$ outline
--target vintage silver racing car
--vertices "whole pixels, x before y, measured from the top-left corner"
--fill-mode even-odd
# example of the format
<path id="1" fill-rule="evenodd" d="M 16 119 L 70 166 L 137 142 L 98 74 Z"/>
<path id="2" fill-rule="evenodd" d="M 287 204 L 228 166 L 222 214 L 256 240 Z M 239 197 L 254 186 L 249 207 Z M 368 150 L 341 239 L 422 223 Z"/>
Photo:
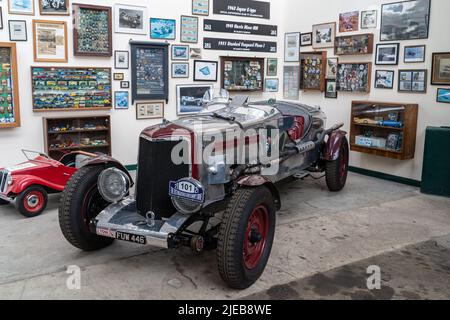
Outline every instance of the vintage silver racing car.
<path id="1" fill-rule="evenodd" d="M 118 161 L 104 156 L 93 160 L 75 173 L 66 186 L 59 208 L 59 220 L 63 234 L 72 245 L 84 251 L 98 250 L 111 244 L 115 239 L 165 248 L 190 246 L 196 254 L 205 249 L 216 249 L 219 274 L 231 288 L 245 289 L 259 279 L 267 264 L 274 238 L 276 212 L 282 206 L 276 184 L 291 177 L 301 178 L 313 173 L 325 173 L 327 185 L 332 192 L 343 190 L 347 180 L 349 149 L 346 133 L 340 130 L 342 123 L 326 129 L 326 117 L 319 108 L 274 100 L 250 103 L 248 97 L 236 97 L 230 100 L 227 91 L 211 92 L 205 95 L 204 112 L 147 128 L 140 134 L 137 177 L 133 195 L 130 195 L 133 184 L 131 176 Z"/>

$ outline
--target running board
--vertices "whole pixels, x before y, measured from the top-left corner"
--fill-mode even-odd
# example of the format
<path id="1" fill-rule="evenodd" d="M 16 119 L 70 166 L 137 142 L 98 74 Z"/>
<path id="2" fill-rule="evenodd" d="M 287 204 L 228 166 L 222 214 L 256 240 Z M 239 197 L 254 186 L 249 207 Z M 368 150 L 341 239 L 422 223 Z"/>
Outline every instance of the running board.
<path id="1" fill-rule="evenodd" d="M 149 245 L 160 248 L 170 249 L 169 240 L 170 236 L 178 232 L 178 231 L 190 216 L 177 213 L 167 220 L 148 220 L 139 214 L 137 212 L 135 199 L 129 198 L 119 203 L 113 204 L 108 207 L 97 216 L 93 222 L 93 230 L 97 235 L 135 243 L 145 245 Z"/>

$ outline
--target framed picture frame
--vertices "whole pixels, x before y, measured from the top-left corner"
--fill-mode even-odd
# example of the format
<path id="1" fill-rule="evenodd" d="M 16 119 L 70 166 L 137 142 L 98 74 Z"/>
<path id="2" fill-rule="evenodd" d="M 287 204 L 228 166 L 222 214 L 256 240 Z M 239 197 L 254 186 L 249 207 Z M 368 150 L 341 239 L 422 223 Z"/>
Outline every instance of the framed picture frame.
<path id="1" fill-rule="evenodd" d="M 113 76 L 113 80 L 116 81 L 123 81 L 125 77 L 124 74 L 125 73 L 114 73 Z"/>
<path id="2" fill-rule="evenodd" d="M 196 81 L 217 82 L 218 72 L 218 61 L 211 61 L 195 60 L 194 63 L 194 81 Z"/>
<path id="3" fill-rule="evenodd" d="M 34 0 L 8 0 L 8 12 L 9 14 L 18 15 L 29 15 L 34 16 L 35 12 L 35 7 Z"/>
<path id="4" fill-rule="evenodd" d="M 190 52 L 189 45 L 172 45 L 171 48 L 171 59 L 174 61 L 188 61 L 190 56 Z"/>
<path id="5" fill-rule="evenodd" d="M 313 43 L 312 45 L 313 49 L 333 48 L 335 44 L 336 30 L 336 22 L 327 23 L 314 25 L 313 26 Z"/>
<path id="6" fill-rule="evenodd" d="M 160 119 L 164 118 L 164 108 L 165 104 L 164 101 L 155 101 L 151 102 L 140 102 L 136 103 L 136 120 L 156 119 Z"/>
<path id="7" fill-rule="evenodd" d="M 189 78 L 189 63 L 181 62 L 176 62 L 172 63 L 172 78 Z"/>
<path id="8" fill-rule="evenodd" d="M 286 33 L 285 36 L 285 56 L 284 58 L 285 62 L 299 62 L 300 56 L 300 33 L 296 32 L 292 32 L 294 33 Z"/>
<path id="9" fill-rule="evenodd" d="M 431 0 L 410 0 L 401 2 L 387 3 L 382 5 L 381 16 L 380 41 L 392 41 L 411 40 L 428 39 L 429 35 L 430 13 Z"/>
<path id="10" fill-rule="evenodd" d="M 416 70 L 399 70 L 398 92 L 411 93 L 420 93 L 425 94 L 427 91 L 427 78 L 428 70 L 424 69 Z"/>
<path id="11" fill-rule="evenodd" d="M 33 20 L 33 37 L 34 59 L 35 62 L 47 62 L 64 63 L 68 62 L 68 50 L 67 23 L 63 21 L 37 20 Z"/>
<path id="12" fill-rule="evenodd" d="M 308 32 L 310 33 L 301 33 L 300 36 L 300 46 L 303 47 L 312 46 L 312 39 L 313 37 L 312 32 Z"/>
<path id="13" fill-rule="evenodd" d="M 376 29 L 378 25 L 378 10 L 367 10 L 361 12 L 361 29 Z"/>
<path id="14" fill-rule="evenodd" d="M 177 93 L 176 95 L 177 97 L 177 115 L 180 116 L 186 115 L 195 114 L 203 110 L 203 98 L 206 92 L 213 89 L 213 84 L 202 84 L 194 85 L 177 85 L 176 89 Z"/>
<path id="15" fill-rule="evenodd" d="M 18 76 L 17 67 L 18 69 L 17 60 L 17 55 L 16 44 L 11 42 L 0 42 L 0 98 L 0 106 L 5 111 L 0 114 L 0 129 L 20 127 L 21 123 L 20 112 L 20 100 Z"/>
<path id="16" fill-rule="evenodd" d="M 439 53 L 433 53 L 432 58 L 432 74 L 431 85 L 450 85 L 450 52 L 443 52 Z"/>
<path id="17" fill-rule="evenodd" d="M 324 92 L 325 90 L 326 62 L 327 63 L 327 51 L 314 51 L 312 52 L 304 52 L 300 54 L 300 69 L 301 67 L 300 76 L 300 90 L 307 91 L 315 91 Z"/>
<path id="18" fill-rule="evenodd" d="M 299 100 L 300 75 L 300 65 L 285 65 L 283 69 L 283 99 L 290 100 Z"/>
<path id="19" fill-rule="evenodd" d="M 231 92 L 264 92 L 265 62 L 265 58 L 239 57 L 221 56 L 221 87 Z"/>
<path id="20" fill-rule="evenodd" d="M 123 89 L 129 89 L 130 87 L 130 82 L 128 81 L 121 81 L 120 84 L 120 88 Z"/>
<path id="21" fill-rule="evenodd" d="M 278 59 L 276 58 L 267 58 L 267 68 L 266 66 L 267 72 L 267 76 L 269 77 L 273 77 L 277 76 L 278 72 Z"/>
<path id="22" fill-rule="evenodd" d="M 130 106 L 129 99 L 129 92 L 127 91 L 115 91 L 114 94 L 114 109 L 119 110 L 125 110 L 129 109 L 129 104 Z"/>
<path id="23" fill-rule="evenodd" d="M 449 104 L 450 102 L 450 89 L 448 88 L 438 88 L 437 91 L 437 100 L 435 100 L 439 103 L 445 103 Z"/>
<path id="24" fill-rule="evenodd" d="M 335 80 L 337 75 L 337 69 L 339 61 L 340 60 L 336 57 L 330 57 L 332 58 L 327 58 L 326 67 L 326 71 L 325 75 L 326 79 L 328 79 Z"/>
<path id="25" fill-rule="evenodd" d="M 189 55 L 190 59 L 198 59 L 198 60 L 202 59 L 202 49 L 200 48 L 194 48 L 190 47 L 189 51 Z"/>
<path id="26" fill-rule="evenodd" d="M 148 34 L 148 25 L 149 23 L 147 7 L 141 6 L 136 6 L 120 4 L 115 4 L 114 11 L 115 31 L 116 33 L 135 34 Z"/>
<path id="27" fill-rule="evenodd" d="M 199 21 L 198 17 L 182 15 L 180 19 L 181 23 L 180 30 L 181 43 L 192 43 L 197 44 L 199 35 L 198 34 L 198 27 Z"/>
<path id="28" fill-rule="evenodd" d="M 209 16 L 210 10 L 210 4 L 209 0 L 192 0 L 192 15 L 205 16 Z"/>
<path id="29" fill-rule="evenodd" d="M 337 83 L 337 91 L 347 92 L 354 93 L 370 93 L 371 88 L 372 62 L 365 62 L 357 63 L 347 62 L 345 63 L 339 63 L 336 81 Z"/>
<path id="30" fill-rule="evenodd" d="M 152 39 L 163 40 L 175 40 L 176 38 L 176 20 L 172 19 L 154 18 L 150 18 L 150 38 Z"/>
<path id="31" fill-rule="evenodd" d="M 112 19 L 112 8 L 110 7 L 73 3 L 74 26 L 73 30 L 74 52 L 74 56 L 90 56 L 111 57 L 113 54 Z"/>
<path id="32" fill-rule="evenodd" d="M 27 33 L 27 25 L 25 20 L 10 20 L 8 21 L 9 31 L 9 37 L 10 41 L 17 41 L 15 42 L 22 41 L 26 41 L 28 40 Z"/>
<path id="33" fill-rule="evenodd" d="M 115 69 L 129 69 L 130 64 L 129 57 L 129 51 L 124 51 L 116 50 L 114 54 L 115 58 Z"/>
<path id="34" fill-rule="evenodd" d="M 39 9 L 40 15 L 66 16 L 70 15 L 70 5 L 69 0 L 47 1 L 49 0 L 38 0 Z"/>
<path id="35" fill-rule="evenodd" d="M 391 70 L 376 70 L 375 73 L 375 88 L 378 89 L 393 89 L 394 85 L 395 71 Z"/>
<path id="36" fill-rule="evenodd" d="M 337 89 L 336 80 L 330 79 L 326 79 L 326 85 L 325 94 L 325 98 L 333 99 L 337 99 L 338 95 Z"/>
<path id="37" fill-rule="evenodd" d="M 426 56 L 426 47 L 425 45 L 421 45 L 419 46 L 405 46 L 404 49 L 404 63 L 421 63 L 425 62 Z"/>
<path id="38" fill-rule="evenodd" d="M 359 11 L 354 11 L 350 12 L 342 13 L 339 16 L 339 31 L 340 33 L 351 32 L 359 31 L 359 19 L 360 15 Z"/>
<path id="39" fill-rule="evenodd" d="M 398 43 L 390 43 L 388 44 L 377 44 L 376 49 L 376 55 L 375 64 L 378 65 L 398 65 L 399 61 L 399 56 L 400 44 Z"/>
<path id="40" fill-rule="evenodd" d="M 279 92 L 279 79 L 275 78 L 266 78 L 265 81 L 265 92 L 269 92 L 274 93 Z"/>

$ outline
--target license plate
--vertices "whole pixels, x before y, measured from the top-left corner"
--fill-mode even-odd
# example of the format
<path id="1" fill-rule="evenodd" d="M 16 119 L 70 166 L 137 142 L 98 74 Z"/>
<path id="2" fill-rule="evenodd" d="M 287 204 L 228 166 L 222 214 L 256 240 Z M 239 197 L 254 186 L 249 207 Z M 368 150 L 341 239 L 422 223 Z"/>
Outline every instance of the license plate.
<path id="1" fill-rule="evenodd" d="M 125 241 L 140 244 L 142 245 L 146 245 L 147 241 L 145 236 L 135 235 L 118 231 L 116 233 L 116 239 L 123 241 Z"/>

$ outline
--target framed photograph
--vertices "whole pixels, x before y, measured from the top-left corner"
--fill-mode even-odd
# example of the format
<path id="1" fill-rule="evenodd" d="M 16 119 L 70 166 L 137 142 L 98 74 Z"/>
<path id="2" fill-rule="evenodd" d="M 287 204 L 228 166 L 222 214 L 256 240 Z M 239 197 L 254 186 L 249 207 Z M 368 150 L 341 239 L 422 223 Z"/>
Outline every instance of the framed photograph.
<path id="1" fill-rule="evenodd" d="M 171 58 L 172 60 L 185 61 L 189 60 L 189 56 L 190 52 L 189 47 L 188 45 L 172 45 L 171 48 Z"/>
<path id="2" fill-rule="evenodd" d="M 189 78 L 189 63 L 172 63 L 172 78 Z"/>
<path id="3" fill-rule="evenodd" d="M 122 109 L 122 110 L 129 109 L 129 92 L 127 91 L 118 91 L 114 92 L 114 98 L 115 102 L 114 103 L 114 108 L 119 110 Z"/>
<path id="4" fill-rule="evenodd" d="M 184 115 L 194 114 L 203 111 L 203 98 L 206 92 L 213 89 L 213 85 L 204 85 L 177 85 L 176 89 L 177 91 L 177 115 L 181 116 Z"/>
<path id="5" fill-rule="evenodd" d="M 0 129 L 7 128 L 20 127 L 21 123 L 20 116 L 20 102 L 19 87 L 17 68 L 17 58 L 16 43 L 4 43 L 0 42 L 0 108 L 3 110 L 0 114 Z"/>
<path id="6" fill-rule="evenodd" d="M 120 51 L 116 50 L 115 53 L 115 69 L 129 69 L 129 51 Z"/>
<path id="7" fill-rule="evenodd" d="M 202 59 L 202 49 L 200 48 L 190 48 L 189 52 L 190 58 L 191 59 Z"/>
<path id="8" fill-rule="evenodd" d="M 265 58 L 237 57 L 221 56 L 221 87 L 231 92 L 263 92 L 264 88 L 265 66 Z"/>
<path id="9" fill-rule="evenodd" d="M 399 59 L 399 52 L 400 44 L 398 43 L 392 43 L 390 44 L 377 44 L 376 55 L 376 60 L 375 64 L 378 65 L 398 65 Z"/>
<path id="10" fill-rule="evenodd" d="M 283 73 L 283 98 L 289 100 L 299 100 L 300 74 L 300 65 L 293 65 L 291 66 L 284 66 Z"/>
<path id="11" fill-rule="evenodd" d="M 438 88 L 437 91 L 437 102 L 442 103 L 450 103 L 450 89 L 446 88 Z"/>
<path id="12" fill-rule="evenodd" d="M 130 82 L 128 81 L 121 81 L 120 84 L 121 89 L 129 89 L 130 87 Z"/>
<path id="13" fill-rule="evenodd" d="M 278 72 L 278 59 L 276 58 L 267 58 L 267 76 L 269 77 L 273 77 L 277 76 Z"/>
<path id="14" fill-rule="evenodd" d="M 209 16 L 210 8 L 209 0 L 192 0 L 192 14 L 194 15 L 205 16 Z"/>
<path id="15" fill-rule="evenodd" d="M 9 37 L 10 41 L 27 41 L 27 30 L 26 21 L 24 20 L 10 20 L 8 21 L 9 27 Z"/>
<path id="16" fill-rule="evenodd" d="M 176 38 L 176 20 L 171 19 L 151 18 L 150 21 L 150 38 L 154 39 L 163 40 L 175 40 Z"/>
<path id="17" fill-rule="evenodd" d="M 34 55 L 34 62 L 59 62 L 64 63 L 68 62 L 67 28 L 66 22 L 60 21 L 37 20 L 33 20 L 33 33 Z"/>
<path id="18" fill-rule="evenodd" d="M 405 46 L 404 51 L 404 63 L 420 63 L 425 62 L 426 45 L 422 45 L 420 46 Z"/>
<path id="19" fill-rule="evenodd" d="M 377 28 L 378 20 L 378 11 L 376 10 L 369 10 L 367 11 L 362 11 L 361 14 L 361 29 L 375 29 Z"/>
<path id="20" fill-rule="evenodd" d="M 313 25 L 313 43 L 312 45 L 314 49 L 333 48 L 335 44 L 336 28 L 336 22 L 331 22 L 333 23 L 328 23 L 316 25 Z"/>
<path id="21" fill-rule="evenodd" d="M 337 91 L 349 92 L 354 93 L 370 93 L 371 87 L 371 80 L 372 62 L 367 62 L 365 63 L 339 63 L 336 81 L 337 83 Z"/>
<path id="22" fill-rule="evenodd" d="M 120 4 L 116 4 L 114 9 L 115 31 L 116 33 L 137 34 L 148 34 L 148 18 L 147 7 L 126 5 Z"/>
<path id="23" fill-rule="evenodd" d="M 41 15 L 69 15 L 70 13 L 70 7 L 69 0 L 38 0 L 39 2 L 39 10 Z"/>
<path id="24" fill-rule="evenodd" d="M 381 21 L 380 41 L 393 41 L 408 40 L 427 39 L 429 35 L 430 9 L 430 0 L 413 0 L 409 1 L 405 1 L 385 4 L 382 5 Z"/>
<path id="25" fill-rule="evenodd" d="M 329 79 L 336 79 L 337 74 L 338 62 L 339 61 L 338 58 L 329 58 L 327 59 L 326 72 L 326 78 Z"/>
<path id="26" fill-rule="evenodd" d="M 194 63 L 194 81 L 202 81 L 215 82 L 217 81 L 218 67 L 218 62 L 216 61 L 207 61 L 195 60 Z"/>
<path id="27" fill-rule="evenodd" d="M 181 18 L 181 25 L 180 29 L 181 37 L 181 42 L 188 43 L 198 43 L 198 17 L 186 16 L 182 15 Z"/>
<path id="28" fill-rule="evenodd" d="M 390 70 L 376 70 L 375 75 L 375 88 L 380 89 L 393 89 L 394 85 L 394 80 L 395 72 Z"/>
<path id="29" fill-rule="evenodd" d="M 265 91 L 268 92 L 278 92 L 279 90 L 279 79 L 275 79 L 271 78 L 272 79 L 266 78 L 265 81 Z"/>
<path id="30" fill-rule="evenodd" d="M 124 73 L 114 73 L 113 75 L 113 79 L 116 81 L 123 81 L 124 79 Z"/>
<path id="31" fill-rule="evenodd" d="M 427 70 L 399 70 L 399 79 L 398 90 L 399 92 L 414 93 L 427 93 Z"/>
<path id="32" fill-rule="evenodd" d="M 142 102 L 136 103 L 136 119 L 138 120 L 153 119 L 159 119 L 164 118 L 164 101 L 157 101 L 155 102 Z"/>
<path id="33" fill-rule="evenodd" d="M 450 85 L 450 51 L 445 53 L 433 53 L 432 62 L 432 76 L 431 83 L 434 85 Z"/>
<path id="34" fill-rule="evenodd" d="M 337 99 L 338 95 L 337 89 L 336 82 L 335 80 L 327 79 L 326 82 L 325 98 Z"/>
<path id="35" fill-rule="evenodd" d="M 339 32 L 343 33 L 346 32 L 350 32 L 359 31 L 359 11 L 351 11 L 353 12 L 341 13 L 339 16 Z"/>
<path id="36" fill-rule="evenodd" d="M 34 0 L 8 0 L 8 12 L 9 14 L 22 15 L 34 15 L 35 13 Z"/>
<path id="37" fill-rule="evenodd" d="M 74 24 L 73 32 L 74 50 L 74 56 L 94 56 L 111 57 L 113 52 L 112 23 L 112 8 L 108 7 L 82 4 L 73 4 Z"/>
<path id="38" fill-rule="evenodd" d="M 312 37 L 312 32 L 308 33 L 304 33 L 300 34 L 300 46 L 303 47 L 308 46 L 312 46 L 312 41 L 313 35 Z"/>
<path id="39" fill-rule="evenodd" d="M 300 52 L 300 33 L 286 33 L 285 36 L 285 62 L 298 62 L 300 57 L 299 58 Z"/>

